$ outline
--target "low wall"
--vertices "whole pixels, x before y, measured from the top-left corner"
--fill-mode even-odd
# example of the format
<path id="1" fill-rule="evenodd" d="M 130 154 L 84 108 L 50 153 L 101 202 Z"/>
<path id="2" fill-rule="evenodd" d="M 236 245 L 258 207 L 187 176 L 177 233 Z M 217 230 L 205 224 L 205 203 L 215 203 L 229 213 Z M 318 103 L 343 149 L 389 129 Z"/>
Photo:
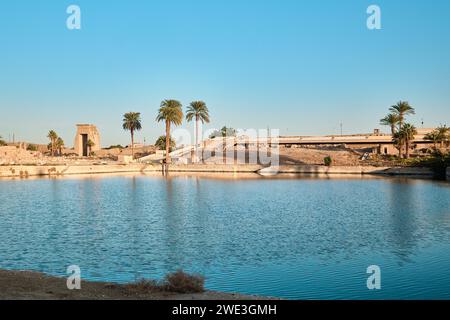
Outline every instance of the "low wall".
<path id="1" fill-rule="evenodd" d="M 197 172 L 222 173 L 247 173 L 276 174 L 280 173 L 303 174 L 369 174 L 422 176 L 432 177 L 433 173 L 431 169 L 427 168 L 409 167 L 400 167 L 396 168 L 386 167 L 356 166 L 330 166 L 332 167 L 309 165 L 290 165 L 275 167 L 265 168 L 259 165 L 216 165 L 192 164 L 188 165 L 170 165 L 169 172 Z M 16 165 L 0 166 L 0 177 L 54 176 L 67 175 L 92 174 L 119 173 L 144 173 L 159 172 L 163 170 L 161 164 L 132 164 L 78 165 Z M 447 176 L 449 176 L 450 172 L 449 167 L 447 170 Z"/>
<path id="2" fill-rule="evenodd" d="M 169 165 L 169 172 L 213 172 L 236 173 L 240 172 L 245 173 L 255 173 L 264 168 L 265 167 L 261 165 L 239 164 L 234 165 L 230 165 L 222 164 L 224 165 L 216 164 L 190 164 L 186 165 Z"/>
<path id="3" fill-rule="evenodd" d="M 122 173 L 136 173 L 155 172 L 162 171 L 162 166 L 159 164 L 109 164 L 105 165 L 23 165 L 16 165 L 0 166 L 0 177 L 18 177 L 41 176 L 55 176 L 66 175 L 89 174 Z M 171 165 L 170 172 L 237 172 L 254 173 L 263 168 L 262 166 L 256 165 Z"/>
<path id="4" fill-rule="evenodd" d="M 157 171 L 159 167 L 148 165 L 124 165 L 118 164 L 116 165 L 42 165 L 40 166 L 22 165 L 0 166 L 0 177 L 25 177 L 32 176 L 65 175 L 88 174 L 113 173 L 144 172 L 142 171 Z"/>

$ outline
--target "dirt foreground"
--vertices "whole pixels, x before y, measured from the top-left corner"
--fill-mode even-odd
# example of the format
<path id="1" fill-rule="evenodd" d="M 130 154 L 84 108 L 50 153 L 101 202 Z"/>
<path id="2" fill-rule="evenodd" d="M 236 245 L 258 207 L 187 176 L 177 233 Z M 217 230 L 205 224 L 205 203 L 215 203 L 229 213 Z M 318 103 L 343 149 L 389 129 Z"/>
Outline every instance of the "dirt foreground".
<path id="1" fill-rule="evenodd" d="M 201 293 L 183 294 L 164 292 L 148 292 L 148 290 L 141 290 L 124 285 L 112 283 L 81 281 L 81 290 L 68 290 L 66 284 L 66 278 L 48 276 L 42 273 L 26 271 L 10 271 L 0 270 L 0 300 L 256 300 L 265 298 L 254 296 L 249 296 L 238 294 L 207 291 Z"/>

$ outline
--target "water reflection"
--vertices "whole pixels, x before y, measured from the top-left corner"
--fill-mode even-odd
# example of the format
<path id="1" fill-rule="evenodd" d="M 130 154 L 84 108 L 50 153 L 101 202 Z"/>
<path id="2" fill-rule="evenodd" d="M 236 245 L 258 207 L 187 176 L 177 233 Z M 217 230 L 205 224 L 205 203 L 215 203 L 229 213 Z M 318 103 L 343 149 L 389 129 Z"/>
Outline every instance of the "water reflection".
<path id="1" fill-rule="evenodd" d="M 391 219 L 390 225 L 391 227 L 389 246 L 393 253 L 397 255 L 402 263 L 410 261 L 411 256 L 414 252 L 414 248 L 420 240 L 421 235 L 418 232 L 421 222 L 415 209 L 420 205 L 416 202 L 420 201 L 420 197 L 416 194 L 417 190 L 415 186 L 417 182 L 415 180 L 403 179 L 397 179 L 390 184 L 390 194 L 389 192 L 390 208 L 389 215 Z"/>
<path id="2" fill-rule="evenodd" d="M 378 262 L 392 269 L 390 276 L 398 289 L 408 285 L 401 270 L 408 269 L 421 271 L 419 261 L 427 261 L 427 274 L 437 276 L 444 285 L 450 282 L 444 273 L 450 263 L 450 192 L 448 185 L 430 181 L 402 179 L 301 179 L 290 177 L 283 178 L 214 179 L 210 177 L 170 175 L 165 177 L 151 176 L 123 176 L 103 178 L 8 181 L 0 182 L 0 201 L 2 205 L 0 231 L 0 267 L 38 270 L 65 276 L 65 268 L 71 264 L 80 264 L 87 279 L 127 282 L 144 277 L 159 277 L 178 268 L 199 272 L 207 276 L 209 288 L 290 297 L 302 297 L 306 294 L 325 297 L 332 285 L 342 287 L 344 299 L 359 291 L 352 277 L 365 276 L 366 265 Z"/>
<path id="3" fill-rule="evenodd" d="M 165 235 L 165 246 L 167 249 L 167 256 L 165 260 L 167 270 L 172 270 L 176 268 L 180 268 L 183 264 L 183 255 L 184 257 L 183 246 L 184 243 L 183 238 L 183 212 L 180 212 L 178 207 L 179 205 L 180 190 L 174 191 L 174 181 L 170 176 L 166 176 L 163 182 L 166 190 L 164 202 L 164 210 L 163 214 L 165 227 L 164 229 Z"/>

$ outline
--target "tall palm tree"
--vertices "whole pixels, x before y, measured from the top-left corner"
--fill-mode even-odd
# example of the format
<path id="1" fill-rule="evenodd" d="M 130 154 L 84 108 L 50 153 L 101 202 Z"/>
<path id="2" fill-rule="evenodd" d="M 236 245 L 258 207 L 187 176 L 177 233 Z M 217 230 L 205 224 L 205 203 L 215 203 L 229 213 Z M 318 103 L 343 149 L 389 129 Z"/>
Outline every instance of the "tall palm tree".
<path id="1" fill-rule="evenodd" d="M 396 125 L 397 125 L 399 121 L 399 116 L 396 114 L 392 113 L 380 120 L 380 124 L 382 125 L 389 126 L 391 130 L 391 134 L 392 136 L 395 134 L 396 130 Z"/>
<path id="2" fill-rule="evenodd" d="M 395 105 L 391 106 L 390 111 L 394 113 L 394 114 L 398 116 L 398 127 L 400 131 L 402 127 L 404 122 L 404 120 L 406 115 L 411 115 L 415 114 L 415 110 L 408 102 L 404 101 L 400 101 Z"/>
<path id="3" fill-rule="evenodd" d="M 51 139 L 50 140 L 50 144 L 51 154 L 53 157 L 55 154 L 56 148 L 56 142 L 58 138 L 58 136 L 54 130 L 50 130 L 48 133 L 47 138 Z"/>
<path id="4" fill-rule="evenodd" d="M 401 131 L 404 121 L 406 115 L 408 115 L 415 114 L 415 110 L 408 102 L 404 101 L 400 101 L 395 105 L 391 106 L 390 111 L 396 115 L 398 116 L 398 131 Z M 401 158 L 404 139 L 399 139 L 398 142 L 399 151 L 399 155 Z"/>
<path id="5" fill-rule="evenodd" d="M 131 135 L 131 141 L 132 157 L 134 160 L 134 132 L 142 129 L 140 114 L 139 112 L 129 112 L 124 114 L 123 123 L 123 129 L 125 130 L 129 130 Z"/>
<path id="6" fill-rule="evenodd" d="M 406 148 L 405 154 L 406 158 L 409 158 L 409 154 L 411 141 L 413 141 L 414 137 L 417 133 L 417 129 L 412 125 L 408 123 L 404 124 L 399 132 L 402 138 L 405 145 L 405 150 Z"/>
<path id="7" fill-rule="evenodd" d="M 156 121 L 160 122 L 164 121 L 166 128 L 166 164 L 170 164 L 170 157 L 169 153 L 170 143 L 170 132 L 171 124 L 174 124 L 176 126 L 181 124 L 183 119 L 183 115 L 182 106 L 180 102 L 176 100 L 165 100 L 161 102 Z"/>
<path id="8" fill-rule="evenodd" d="M 198 138 L 199 132 L 198 133 L 199 125 L 199 121 L 203 123 L 208 123 L 210 122 L 209 113 L 208 107 L 206 106 L 205 102 L 201 101 L 194 101 L 192 102 L 191 102 L 187 109 L 186 118 L 188 122 L 192 121 L 195 117 L 196 125 L 195 148 L 195 154 L 197 155 L 198 142 Z"/>
<path id="9" fill-rule="evenodd" d="M 55 145 L 56 149 L 57 149 L 60 156 L 62 156 L 62 148 L 63 148 L 65 144 L 64 141 L 61 137 L 58 137 L 56 140 Z"/>

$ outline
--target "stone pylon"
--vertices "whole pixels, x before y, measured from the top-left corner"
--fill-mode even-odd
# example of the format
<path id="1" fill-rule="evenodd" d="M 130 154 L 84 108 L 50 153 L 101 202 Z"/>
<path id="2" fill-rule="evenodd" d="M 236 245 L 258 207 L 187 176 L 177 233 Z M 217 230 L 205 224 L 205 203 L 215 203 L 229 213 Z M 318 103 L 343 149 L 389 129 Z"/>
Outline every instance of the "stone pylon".
<path id="1" fill-rule="evenodd" d="M 85 156 L 89 156 L 89 153 L 97 151 L 101 149 L 100 140 L 100 135 L 95 125 L 85 124 L 77 124 L 77 131 L 75 139 L 74 147 L 75 153 L 77 153 L 80 157 Z M 89 139 L 95 144 L 89 149 L 88 143 Z"/>

